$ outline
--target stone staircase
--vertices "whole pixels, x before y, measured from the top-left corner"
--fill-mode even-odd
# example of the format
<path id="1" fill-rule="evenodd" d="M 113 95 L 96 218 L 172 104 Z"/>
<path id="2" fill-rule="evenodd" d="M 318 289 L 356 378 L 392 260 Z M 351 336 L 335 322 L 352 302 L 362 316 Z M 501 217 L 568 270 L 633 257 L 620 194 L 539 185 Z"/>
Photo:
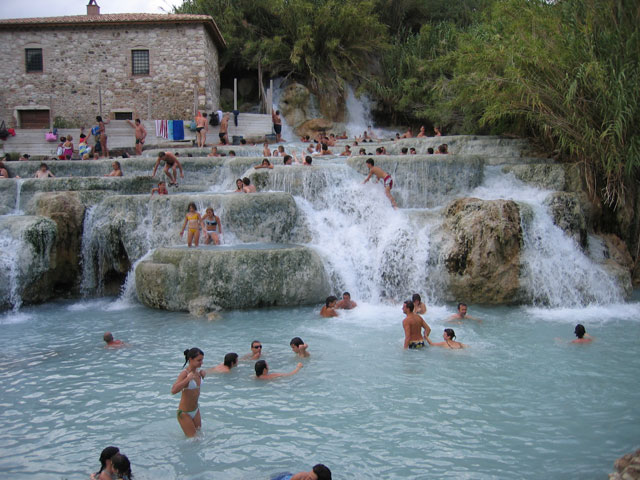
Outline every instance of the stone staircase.
<path id="1" fill-rule="evenodd" d="M 47 142 L 44 138 L 49 129 L 16 129 L 16 137 L 9 136 L 5 141 L 0 141 L 0 156 L 10 153 L 14 161 L 18 155 L 26 153 L 34 157 L 54 157 L 59 142 Z M 241 113 L 238 118 L 238 128 L 234 124 L 232 115 L 230 119 L 228 136 L 231 142 L 233 136 L 239 136 L 256 141 L 261 141 L 266 134 L 272 133 L 271 115 L 259 114 Z M 135 145 L 133 128 L 124 120 L 111 120 L 107 125 L 108 145 L 110 150 L 128 149 L 132 151 Z M 190 121 L 185 121 L 184 141 L 172 141 L 156 136 L 155 121 L 146 119 L 143 123 L 148 133 L 145 148 L 156 148 L 165 145 L 174 145 L 184 143 L 191 145 L 195 138 L 195 133 L 189 129 Z M 76 128 L 63 128 L 58 130 L 59 137 L 71 134 L 76 152 L 79 141 L 80 129 Z M 209 127 L 207 139 L 207 145 L 218 144 L 219 126 Z M 84 129 L 87 136 L 90 132 L 91 125 Z M 94 145 L 94 140 L 92 136 L 88 144 Z"/>

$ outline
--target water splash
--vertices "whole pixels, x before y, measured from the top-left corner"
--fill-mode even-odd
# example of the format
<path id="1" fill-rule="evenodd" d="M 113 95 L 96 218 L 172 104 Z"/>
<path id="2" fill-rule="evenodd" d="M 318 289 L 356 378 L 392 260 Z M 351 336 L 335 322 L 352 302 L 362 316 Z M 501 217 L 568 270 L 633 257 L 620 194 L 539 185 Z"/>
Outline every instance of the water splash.
<path id="1" fill-rule="evenodd" d="M 13 213 L 15 215 L 22 215 L 25 213 L 21 210 L 20 206 L 21 202 L 21 192 L 22 186 L 25 180 L 23 179 L 17 179 L 16 182 L 16 201 Z"/>
<path id="2" fill-rule="evenodd" d="M 19 280 L 20 270 L 20 257 L 25 246 L 23 241 L 7 235 L 0 235 L 0 268 L 7 277 L 8 283 L 8 302 L 11 307 L 13 312 L 17 312 L 20 308 L 22 304 L 22 298 L 20 292 L 21 288 Z"/>

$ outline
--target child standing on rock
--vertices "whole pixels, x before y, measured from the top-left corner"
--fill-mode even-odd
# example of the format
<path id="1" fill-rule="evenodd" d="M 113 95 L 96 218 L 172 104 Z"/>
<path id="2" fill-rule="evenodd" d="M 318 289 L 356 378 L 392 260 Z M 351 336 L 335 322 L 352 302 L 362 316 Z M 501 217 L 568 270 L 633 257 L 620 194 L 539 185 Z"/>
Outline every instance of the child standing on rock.
<path id="1" fill-rule="evenodd" d="M 188 226 L 188 238 L 187 236 L 188 247 L 192 247 L 192 242 L 195 243 L 196 248 L 199 244 L 200 230 L 199 230 L 202 219 L 200 215 L 197 211 L 195 203 L 191 202 L 188 206 L 188 211 L 186 215 L 180 235 L 182 237 L 184 233 L 186 227 Z"/>

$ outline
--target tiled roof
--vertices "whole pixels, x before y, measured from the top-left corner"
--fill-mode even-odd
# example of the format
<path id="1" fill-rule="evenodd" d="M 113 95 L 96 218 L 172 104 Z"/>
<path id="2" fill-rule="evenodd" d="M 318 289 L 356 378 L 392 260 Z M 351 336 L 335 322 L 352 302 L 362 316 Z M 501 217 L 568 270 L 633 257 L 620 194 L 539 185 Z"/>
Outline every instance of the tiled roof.
<path id="1" fill-rule="evenodd" d="M 0 19 L 0 30 L 8 30 L 23 27 L 94 26 L 102 25 L 107 26 L 116 25 L 139 24 L 178 23 L 204 23 L 221 48 L 226 47 L 226 43 L 212 17 L 208 15 L 181 14 L 126 13 L 121 14 L 76 15 L 72 16 L 46 17 L 7 19 Z"/>

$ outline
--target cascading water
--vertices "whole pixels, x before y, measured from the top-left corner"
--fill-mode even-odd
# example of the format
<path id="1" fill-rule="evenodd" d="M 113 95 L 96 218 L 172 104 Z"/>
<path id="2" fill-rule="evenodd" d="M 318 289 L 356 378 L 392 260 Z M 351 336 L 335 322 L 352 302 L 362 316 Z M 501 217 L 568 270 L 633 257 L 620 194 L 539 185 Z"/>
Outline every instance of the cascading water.
<path id="1" fill-rule="evenodd" d="M 523 270 L 521 274 L 521 281 L 530 296 L 533 303 L 555 307 L 613 303 L 622 301 L 623 296 L 621 290 L 611 275 L 586 255 L 575 242 L 553 223 L 552 218 L 543 202 L 551 192 L 531 187 L 517 180 L 512 174 L 501 174 L 498 168 L 487 168 L 487 179 L 482 186 L 474 190 L 470 195 L 485 199 L 511 199 L 524 205 L 522 226 L 523 230 L 524 244 L 522 259 Z M 531 218 L 527 220 L 527 207 L 531 212 Z"/>
<path id="2" fill-rule="evenodd" d="M 345 129 L 349 138 L 362 136 L 365 131 L 372 125 L 372 121 L 370 101 L 364 94 L 359 99 L 356 97 L 352 87 L 348 86 L 347 91 L 346 106 L 347 116 Z"/>
<path id="3" fill-rule="evenodd" d="M 20 254 L 24 246 L 23 242 L 10 236 L 4 234 L 0 236 L 0 267 L 8 278 L 8 301 L 14 311 L 18 311 L 22 303 L 20 292 L 19 276 L 20 270 L 19 266 L 20 262 Z"/>
<path id="4" fill-rule="evenodd" d="M 21 202 L 21 192 L 22 186 L 25 180 L 23 179 L 17 179 L 16 182 L 16 201 L 13 213 L 15 215 L 22 215 L 25 213 L 21 210 L 20 206 Z"/>

